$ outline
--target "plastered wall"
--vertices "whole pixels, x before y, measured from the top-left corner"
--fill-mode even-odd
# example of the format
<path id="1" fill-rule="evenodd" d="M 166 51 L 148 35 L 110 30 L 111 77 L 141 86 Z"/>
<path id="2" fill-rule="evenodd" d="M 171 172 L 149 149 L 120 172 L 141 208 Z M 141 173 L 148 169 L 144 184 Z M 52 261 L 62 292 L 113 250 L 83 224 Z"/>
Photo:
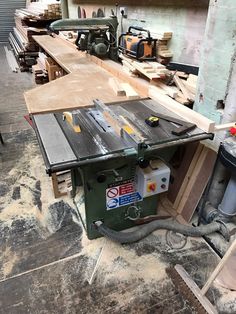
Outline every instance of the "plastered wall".
<path id="1" fill-rule="evenodd" d="M 200 52 L 204 34 L 208 10 L 209 0 L 192 1 L 188 0 L 177 0 L 159 1 L 161 0 L 146 1 L 140 0 L 142 1 L 132 1 L 133 5 L 128 5 L 129 2 L 123 3 L 119 2 L 117 7 L 119 20 L 120 19 L 119 6 L 126 6 L 128 14 L 126 19 L 123 20 L 124 30 L 126 31 L 128 26 L 133 25 L 141 26 L 150 30 L 153 34 L 168 31 L 173 31 L 173 37 L 170 43 L 170 48 L 174 54 L 173 61 L 176 62 L 184 63 L 198 66 L 200 62 Z M 99 1 L 97 0 L 91 0 L 95 4 L 84 4 L 80 1 L 68 0 L 69 8 L 69 14 L 70 18 L 77 18 L 77 9 L 79 5 L 85 9 L 88 17 L 92 17 L 92 12 L 97 10 L 99 7 L 105 10 L 106 17 L 110 15 L 111 9 L 116 10 L 115 2 L 108 0 Z M 79 4 L 75 4 L 74 2 L 79 2 Z M 140 6 L 136 6 L 138 2 Z M 85 3 L 89 2 L 84 0 Z"/>
<path id="2" fill-rule="evenodd" d="M 230 112 L 236 112 L 236 100 L 233 104 L 233 98 L 236 99 L 236 93 L 234 89 L 235 73 L 236 36 L 236 0 L 211 0 L 209 10 L 204 40 L 202 49 L 199 75 L 197 96 L 194 109 L 220 124 L 230 107 Z M 225 109 L 221 108 L 217 102 L 222 100 L 225 104 Z M 229 117 L 225 120 L 230 121 Z M 227 102 L 227 95 L 229 96 Z"/>

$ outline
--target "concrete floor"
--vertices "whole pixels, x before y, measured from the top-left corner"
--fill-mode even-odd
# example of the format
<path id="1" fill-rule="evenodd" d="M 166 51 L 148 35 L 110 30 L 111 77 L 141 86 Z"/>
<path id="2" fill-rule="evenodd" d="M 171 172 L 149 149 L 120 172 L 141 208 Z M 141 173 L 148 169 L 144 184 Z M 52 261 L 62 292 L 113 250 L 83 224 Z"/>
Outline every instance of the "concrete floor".
<path id="1" fill-rule="evenodd" d="M 1 170 L 0 189 L 0 313 L 11 314 L 40 313 L 44 314 L 79 313 L 195 313 L 192 309 L 175 289 L 165 270 L 177 263 L 182 264 L 198 285 L 202 285 L 219 261 L 216 255 L 202 239 L 188 239 L 186 245 L 180 249 L 175 249 L 166 243 L 166 231 L 158 231 L 136 244 L 122 246 L 103 238 L 91 241 L 88 240 L 82 228 L 81 224 L 73 214 L 72 201 L 67 197 L 55 200 L 52 193 L 50 178 L 45 174 L 43 162 L 34 133 L 22 116 L 27 113 L 22 95 L 23 91 L 32 87 L 32 76 L 27 73 L 11 73 L 6 63 L 3 47 L 0 47 L 1 66 L 0 71 L 0 127 L 6 144 L 0 147 Z M 215 285 L 207 295 L 216 305 L 221 313 L 236 313 L 235 299 L 236 295 Z M 100 255 L 100 261 L 93 278 L 95 266 Z"/>

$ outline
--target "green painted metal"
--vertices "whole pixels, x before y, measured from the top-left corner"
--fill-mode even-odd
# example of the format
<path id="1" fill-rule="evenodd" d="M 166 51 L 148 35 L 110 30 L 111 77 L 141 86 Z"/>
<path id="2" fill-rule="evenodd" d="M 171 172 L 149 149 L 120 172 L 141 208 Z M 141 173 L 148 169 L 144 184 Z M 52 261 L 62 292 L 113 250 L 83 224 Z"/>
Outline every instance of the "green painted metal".
<path id="1" fill-rule="evenodd" d="M 103 221 L 105 225 L 115 230 L 123 230 L 132 227 L 136 225 L 134 220 L 130 220 L 127 216 L 128 214 L 133 215 L 132 210 L 129 214 L 129 207 L 135 204 L 140 212 L 140 218 L 157 214 L 158 195 L 144 198 L 143 201 L 109 210 L 106 209 L 106 189 L 113 184 L 118 184 L 127 180 L 134 180 L 137 162 L 140 157 L 137 153 L 129 153 L 126 157 L 113 160 L 108 160 L 102 163 L 100 162 L 88 165 L 72 170 L 72 183 L 75 192 L 78 186 L 83 186 L 84 193 L 82 196 L 82 200 L 75 197 L 75 204 L 89 239 L 93 239 L 101 236 L 96 230 L 94 226 L 94 222 L 99 220 Z M 149 152 L 144 158 L 155 158 L 159 157 L 168 161 L 173 155 L 176 149 L 174 146 L 170 148 L 155 152 Z M 106 181 L 99 183 L 97 179 L 102 174 L 106 175 Z"/>

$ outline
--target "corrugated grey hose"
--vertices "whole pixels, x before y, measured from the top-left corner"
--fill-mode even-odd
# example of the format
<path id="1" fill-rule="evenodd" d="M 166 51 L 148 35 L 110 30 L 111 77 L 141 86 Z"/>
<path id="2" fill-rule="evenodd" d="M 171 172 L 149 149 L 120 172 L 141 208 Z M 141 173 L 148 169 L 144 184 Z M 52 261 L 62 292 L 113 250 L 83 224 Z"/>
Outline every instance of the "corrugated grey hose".
<path id="1" fill-rule="evenodd" d="M 138 229 L 131 232 L 119 232 L 111 229 L 107 227 L 100 221 L 94 222 L 98 232 L 102 235 L 122 244 L 136 242 L 142 239 L 154 231 L 160 229 L 172 230 L 173 231 L 188 236 L 195 237 L 199 237 L 213 233 L 218 231 L 222 232 L 222 225 L 220 222 L 216 221 L 206 225 L 202 225 L 197 227 L 187 226 L 188 225 L 183 225 L 174 220 L 166 220 L 159 220 L 153 221 L 138 228 Z"/>

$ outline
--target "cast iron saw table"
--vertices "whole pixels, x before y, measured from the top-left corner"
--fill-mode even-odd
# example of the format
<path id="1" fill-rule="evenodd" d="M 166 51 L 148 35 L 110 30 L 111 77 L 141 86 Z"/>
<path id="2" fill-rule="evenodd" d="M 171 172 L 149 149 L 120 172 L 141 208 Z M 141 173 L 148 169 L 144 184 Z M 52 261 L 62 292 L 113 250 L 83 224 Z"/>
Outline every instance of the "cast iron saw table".
<path id="1" fill-rule="evenodd" d="M 116 230 L 121 230 L 135 225 L 135 220 L 155 214 L 157 206 L 157 194 L 153 194 L 148 197 L 140 196 L 139 192 L 132 190 L 131 186 L 135 180 L 138 166 L 141 171 L 149 166 L 150 161 L 160 158 L 161 160 L 168 161 L 172 156 L 177 146 L 190 142 L 213 138 L 213 134 L 207 133 L 196 127 L 191 131 L 181 135 L 176 135 L 171 131 L 179 126 L 168 121 L 160 119 L 158 127 L 151 127 L 145 123 L 145 119 L 150 116 L 166 115 L 173 118 L 183 120 L 175 114 L 151 99 L 140 99 L 142 100 L 124 101 L 105 105 L 98 102 L 96 106 L 87 107 L 73 110 L 73 114 L 76 118 L 76 123 L 80 125 L 81 132 L 75 132 L 72 125 L 63 119 L 63 112 L 44 114 L 33 114 L 32 118 L 35 130 L 44 160 L 48 174 L 64 170 L 72 170 L 72 185 L 75 191 L 77 186 L 83 186 L 83 200 L 78 207 L 80 215 L 89 238 L 93 239 L 99 236 L 94 226 L 94 221 L 101 220 L 108 226 Z M 131 134 L 122 128 L 120 134 L 115 130 L 114 123 L 110 123 L 103 117 L 106 110 L 121 122 L 135 128 L 135 135 Z M 125 194 L 125 202 L 119 203 L 116 193 L 120 188 Z"/>

